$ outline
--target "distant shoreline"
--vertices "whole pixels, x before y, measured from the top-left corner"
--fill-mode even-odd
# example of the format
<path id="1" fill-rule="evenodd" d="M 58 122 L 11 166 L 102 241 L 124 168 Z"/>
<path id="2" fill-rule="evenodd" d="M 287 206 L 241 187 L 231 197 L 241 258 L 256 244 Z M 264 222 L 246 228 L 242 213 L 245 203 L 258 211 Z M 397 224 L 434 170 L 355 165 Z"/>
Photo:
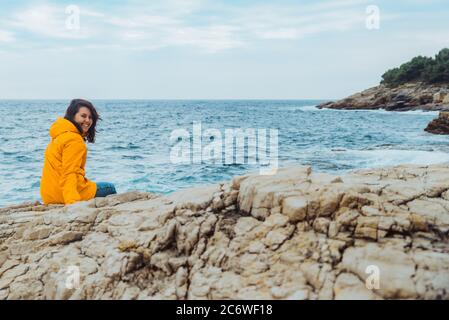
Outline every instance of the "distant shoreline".
<path id="1" fill-rule="evenodd" d="M 449 85 L 445 84 L 435 85 L 431 85 L 418 82 L 416 83 L 408 83 L 392 88 L 383 85 L 379 85 L 354 94 L 341 100 L 326 102 L 318 105 L 317 108 L 339 109 L 350 110 L 370 110 L 383 109 L 387 111 L 410 111 L 414 110 L 433 111 L 449 111 Z"/>

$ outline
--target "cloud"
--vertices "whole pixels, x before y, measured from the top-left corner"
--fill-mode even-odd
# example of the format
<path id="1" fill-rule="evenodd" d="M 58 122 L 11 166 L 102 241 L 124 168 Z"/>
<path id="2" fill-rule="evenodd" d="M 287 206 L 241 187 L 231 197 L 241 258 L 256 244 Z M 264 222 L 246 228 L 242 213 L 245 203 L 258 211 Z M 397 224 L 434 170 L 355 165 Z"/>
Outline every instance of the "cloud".
<path id="1" fill-rule="evenodd" d="M 317 12 L 317 11 L 321 12 L 325 12 L 331 10 L 339 9 L 347 7 L 351 7 L 365 5 L 366 5 L 373 2 L 369 0 L 340 0 L 338 1 L 324 1 L 320 2 L 318 1 L 308 5 L 303 6 L 299 6 L 302 12 L 306 13 Z"/>
<path id="2" fill-rule="evenodd" d="M 104 23 L 110 26 L 117 27 L 112 32 L 124 47 L 134 50 L 155 50 L 166 47 L 192 47 L 206 53 L 215 53 L 221 51 L 243 46 L 243 42 L 239 37 L 237 27 L 230 25 L 219 23 L 196 25 L 189 20 L 191 14 L 199 7 L 200 1 L 187 1 L 182 7 L 172 11 L 167 9 L 171 6 L 178 6 L 180 2 L 171 0 L 157 10 L 146 7 L 141 9 L 133 8 L 121 16 L 111 15 L 105 19 Z"/>
<path id="3" fill-rule="evenodd" d="M 234 36 L 238 28 L 232 26 L 222 25 L 214 25 L 216 26 L 197 28 L 187 27 L 173 30 L 168 41 L 170 44 L 179 46 L 188 45 L 201 48 L 207 52 L 212 53 L 228 49 L 240 47 L 245 44 Z"/>
<path id="4" fill-rule="evenodd" d="M 359 28 L 364 26 L 365 17 L 364 12 L 360 12 L 355 10 L 349 11 L 325 12 L 318 14 L 303 16 L 298 15 L 296 19 L 291 15 L 287 16 L 282 19 L 275 11 L 268 16 L 264 16 L 263 20 L 259 18 L 251 20 L 247 19 L 245 30 L 246 29 L 257 37 L 263 39 L 300 39 L 304 37 L 327 32 L 342 31 L 349 30 L 353 28 Z"/>
<path id="5" fill-rule="evenodd" d="M 9 43 L 14 42 L 16 40 L 13 33 L 8 31 L 2 30 L 0 30 L 0 42 Z"/>
<path id="6" fill-rule="evenodd" d="M 171 17 L 152 15 L 136 15 L 134 16 L 126 17 L 126 18 L 114 16 L 106 19 L 105 23 L 115 26 L 123 28 L 146 28 L 157 27 L 178 25 L 182 22 L 178 20 Z"/>
<path id="7" fill-rule="evenodd" d="M 38 5 L 26 9 L 13 15 L 12 18 L 7 22 L 10 26 L 27 31 L 31 33 L 50 38 L 69 39 L 87 38 L 89 35 L 87 28 L 71 29 L 67 27 L 66 23 L 70 17 L 70 13 L 66 13 L 66 7 L 62 6 L 48 5 Z M 87 11 L 86 15 L 92 14 Z"/>
<path id="8" fill-rule="evenodd" d="M 212 53 L 245 46 L 256 40 L 291 40 L 300 39 L 306 36 L 338 30 L 347 30 L 358 27 L 363 27 L 366 16 L 364 1 L 347 0 L 345 1 L 315 3 L 307 6 L 291 5 L 270 5 L 236 6 L 193 1 L 187 4 L 188 10 L 177 11 L 172 13 L 166 9 L 179 1 L 170 1 L 153 15 L 135 14 L 131 11 L 120 17 L 113 16 L 107 19 L 107 23 L 127 29 L 118 33 L 122 41 L 152 41 L 151 49 L 169 46 L 191 46 Z M 202 11 L 210 13 L 205 15 Z M 354 8 L 355 4 L 359 8 Z"/>
<path id="9" fill-rule="evenodd" d="M 129 49 L 142 51 L 149 50 L 155 50 L 166 47 L 191 47 L 196 48 L 205 53 L 214 53 L 225 50 L 244 46 L 243 42 L 235 37 L 235 28 L 224 25 L 218 25 L 209 27 L 187 27 L 183 26 L 175 27 L 169 27 L 150 32 L 145 32 L 137 30 L 128 30 L 118 33 L 121 40 L 129 45 L 125 46 Z"/>
<path id="10" fill-rule="evenodd" d="M 68 15 L 64 6 L 47 4 L 29 7 L 14 14 L 8 21 L 8 30 L 12 27 L 49 39 L 62 40 L 82 39 L 86 42 L 71 44 L 80 48 L 106 47 L 136 50 L 155 50 L 166 47 L 193 47 L 203 52 L 212 53 L 247 46 L 256 41 L 295 40 L 310 36 L 339 30 L 343 31 L 364 26 L 365 12 L 364 0 L 323 1 L 306 5 L 265 4 L 241 5 L 201 0 L 173 0 L 148 2 L 135 0 L 124 6 L 111 5 L 106 11 L 100 13 L 91 6 L 80 6 L 80 18 L 81 26 L 79 30 L 69 30 L 66 26 Z M 48 43 L 48 45 L 67 47 L 67 43 Z"/>

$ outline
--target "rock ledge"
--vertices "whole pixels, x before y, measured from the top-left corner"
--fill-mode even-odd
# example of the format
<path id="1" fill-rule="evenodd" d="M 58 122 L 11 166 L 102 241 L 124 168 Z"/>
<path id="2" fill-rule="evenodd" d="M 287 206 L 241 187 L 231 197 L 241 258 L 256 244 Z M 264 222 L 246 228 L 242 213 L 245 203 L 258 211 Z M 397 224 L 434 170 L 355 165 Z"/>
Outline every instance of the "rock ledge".
<path id="1" fill-rule="evenodd" d="M 29 203 L 0 209 L 0 299 L 449 299 L 449 166 L 399 166 L 392 168 L 357 171 L 340 177 L 312 172 L 310 167 L 281 168 L 274 176 L 247 175 L 235 178 L 227 183 L 185 190 L 166 196 L 134 192 L 79 203 L 69 206 L 44 206 L 37 203 Z"/>

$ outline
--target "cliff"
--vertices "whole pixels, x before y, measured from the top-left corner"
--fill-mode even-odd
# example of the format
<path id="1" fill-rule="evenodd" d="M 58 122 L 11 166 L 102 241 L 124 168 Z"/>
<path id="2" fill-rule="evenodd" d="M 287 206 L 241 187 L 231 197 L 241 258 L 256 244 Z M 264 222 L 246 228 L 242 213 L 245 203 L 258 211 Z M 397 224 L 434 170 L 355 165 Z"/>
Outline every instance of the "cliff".
<path id="1" fill-rule="evenodd" d="M 339 177 L 312 171 L 310 167 L 295 167 L 282 169 L 274 176 L 249 175 L 238 177 L 226 183 L 185 190 L 166 196 L 135 192 L 94 199 L 69 206 L 44 206 L 35 202 L 0 209 L 0 299 L 400 299 L 449 299 L 449 166 L 399 166 L 392 168 L 357 171 Z"/>
<path id="2" fill-rule="evenodd" d="M 328 102 L 318 105 L 317 108 L 344 109 L 350 110 L 361 109 L 384 109 L 388 111 L 404 111 L 415 110 L 442 111 L 449 110 L 449 85 L 432 85 L 418 82 L 416 83 L 408 83 L 400 85 L 396 87 L 389 87 L 382 84 L 355 94 L 341 100 L 333 102 Z"/>

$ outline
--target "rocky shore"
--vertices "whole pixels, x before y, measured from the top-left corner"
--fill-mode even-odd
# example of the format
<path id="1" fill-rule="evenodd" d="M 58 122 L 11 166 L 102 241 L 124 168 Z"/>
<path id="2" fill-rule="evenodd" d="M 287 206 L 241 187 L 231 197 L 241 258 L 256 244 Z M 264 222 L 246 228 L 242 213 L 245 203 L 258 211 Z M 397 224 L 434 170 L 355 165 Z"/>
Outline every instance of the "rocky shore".
<path id="1" fill-rule="evenodd" d="M 436 111 L 449 111 L 449 85 L 431 85 L 417 82 L 419 83 L 407 83 L 394 88 L 388 87 L 382 84 L 352 95 L 344 99 L 333 102 L 327 102 L 316 106 L 319 108 L 342 109 L 350 110 L 363 109 L 384 109 L 388 111 L 406 111 L 413 110 Z"/>
<path id="2" fill-rule="evenodd" d="M 310 167 L 294 167 L 281 169 L 274 176 L 249 175 L 236 177 L 230 182 L 185 190 L 166 196 L 159 196 L 151 193 L 133 192 L 101 198 L 68 206 L 45 206 L 38 203 L 29 203 L 0 209 L 0 299 L 449 299 L 449 166 L 399 166 L 392 168 L 358 171 L 339 176 L 313 172 Z"/>
<path id="3" fill-rule="evenodd" d="M 449 134 L 449 112 L 440 112 L 438 118 L 431 121 L 428 125 L 424 130 L 430 133 L 437 134 L 442 134 L 446 135 Z"/>

